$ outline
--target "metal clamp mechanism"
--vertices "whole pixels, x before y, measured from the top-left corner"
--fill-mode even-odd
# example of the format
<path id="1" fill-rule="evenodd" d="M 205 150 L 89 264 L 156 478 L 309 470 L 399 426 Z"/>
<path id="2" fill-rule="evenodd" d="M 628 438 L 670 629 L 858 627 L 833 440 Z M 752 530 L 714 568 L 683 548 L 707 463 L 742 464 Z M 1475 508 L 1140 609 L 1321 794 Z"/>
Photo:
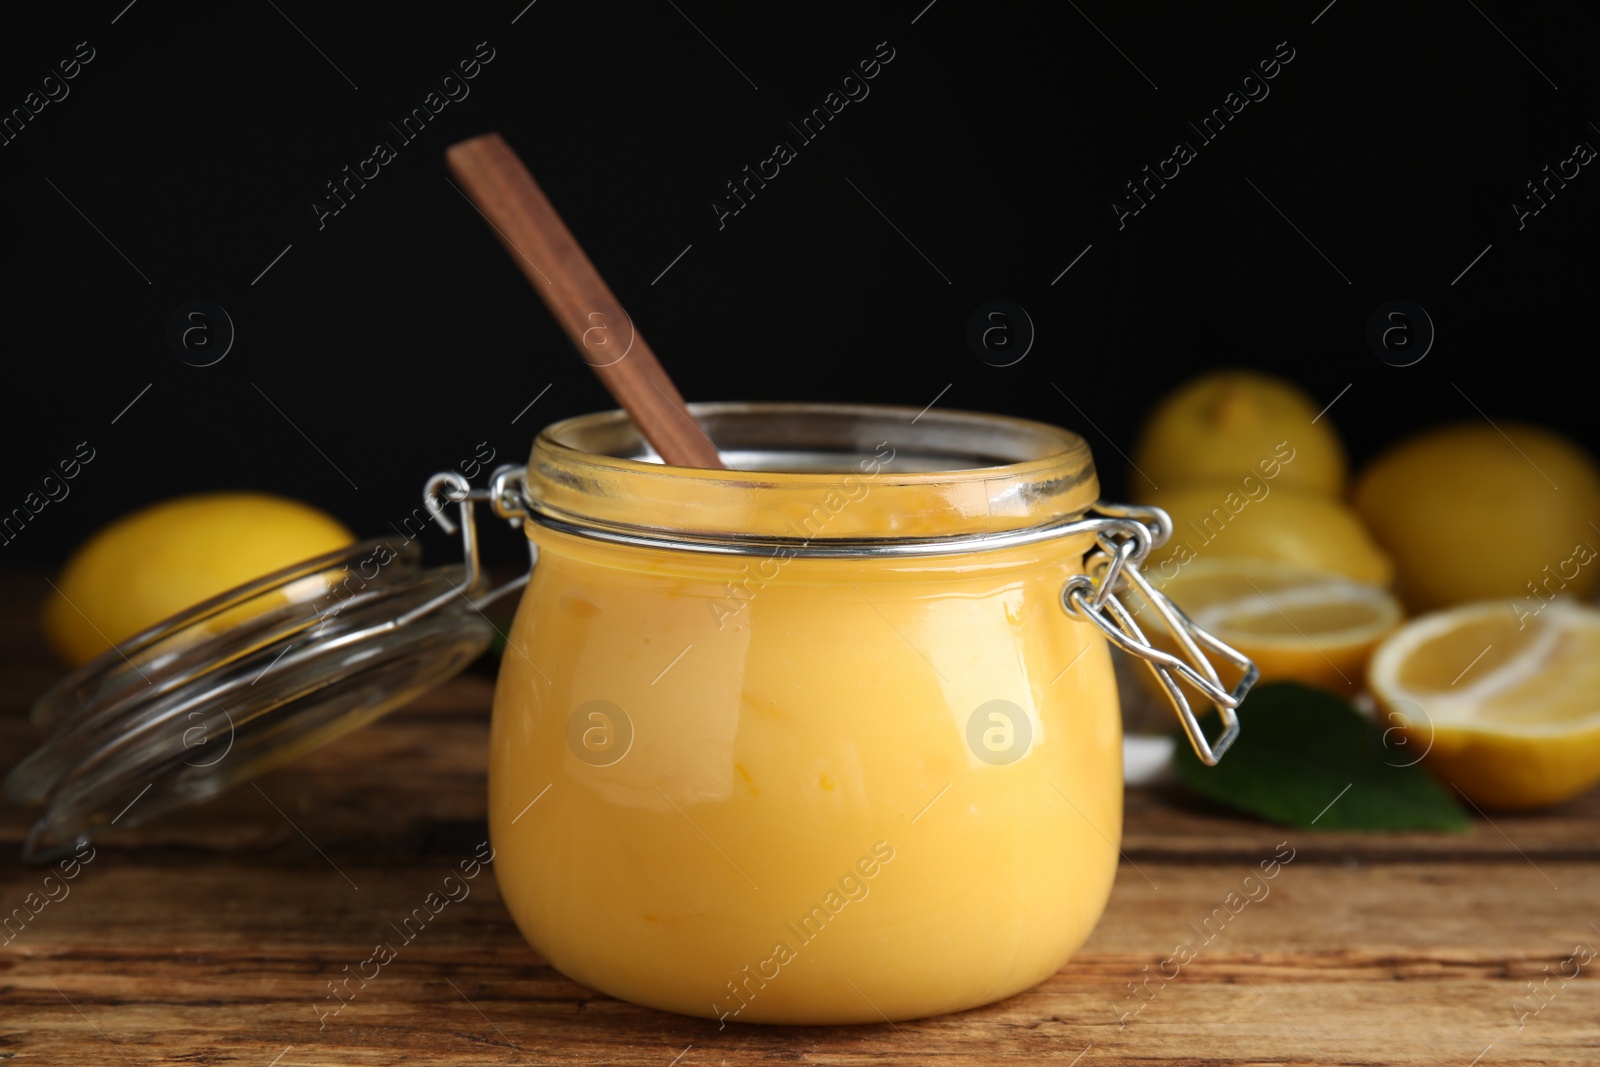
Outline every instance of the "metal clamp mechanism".
<path id="1" fill-rule="evenodd" d="M 528 570 L 518 578 L 494 588 L 480 590 L 482 575 L 473 503 L 487 501 L 495 515 L 508 521 L 513 528 L 519 528 L 527 513 L 522 504 L 526 467 L 503 464 L 492 473 L 488 487 L 475 490 L 464 476 L 454 471 L 436 473 L 428 479 L 423 492 L 424 505 L 434 520 L 449 534 L 457 533 L 458 527 L 445 510 L 446 502 L 458 505 L 465 569 L 465 585 L 456 591 L 478 609 L 526 586 L 538 561 L 538 550 L 531 540 L 527 542 L 530 559 Z M 402 625 L 435 609 L 455 594 L 448 594 L 419 606 L 395 621 L 395 625 Z"/>
<path id="2" fill-rule="evenodd" d="M 1166 541 L 1172 533 L 1171 519 L 1161 508 L 1142 508 L 1098 502 L 1093 510 L 1114 520 L 1097 531 L 1097 547 L 1085 558 L 1085 572 L 1068 578 L 1061 593 L 1062 607 L 1073 618 L 1092 623 L 1118 648 L 1143 660 L 1158 679 L 1177 712 L 1197 756 L 1207 765 L 1215 765 L 1236 739 L 1240 729 L 1235 711 L 1259 677 L 1259 670 L 1250 659 L 1201 628 L 1147 580 L 1138 567 L 1153 549 Z M 1186 658 L 1181 658 L 1152 646 L 1129 610 L 1116 594 L 1132 585 L 1144 602 L 1154 607 Z M 1180 678 L 1216 706 L 1225 729 L 1215 742 L 1208 742 L 1185 694 L 1177 684 Z M 1224 686 L 1202 647 L 1243 672 L 1243 676 L 1231 691 Z"/>

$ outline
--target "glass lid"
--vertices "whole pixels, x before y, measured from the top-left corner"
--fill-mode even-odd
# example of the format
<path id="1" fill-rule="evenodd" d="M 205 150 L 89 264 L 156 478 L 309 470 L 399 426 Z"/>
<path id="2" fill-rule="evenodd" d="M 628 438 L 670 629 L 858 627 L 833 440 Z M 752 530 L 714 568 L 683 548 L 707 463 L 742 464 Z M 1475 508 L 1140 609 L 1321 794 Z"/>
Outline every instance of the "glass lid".
<path id="1" fill-rule="evenodd" d="M 46 740 L 7 775 L 4 791 L 15 802 L 45 806 L 22 851 L 26 859 L 43 860 L 112 825 L 127 827 L 208 799 L 371 722 L 464 669 L 488 647 L 495 630 L 480 608 L 527 579 L 487 591 L 478 564 L 470 501 L 489 497 L 454 474 L 432 478 L 424 498 L 446 531 L 456 530 L 439 501 L 459 502 L 466 563 L 424 570 L 417 544 L 371 539 L 297 564 L 220 595 L 145 631 L 66 676 L 36 701 L 30 716 Z"/>

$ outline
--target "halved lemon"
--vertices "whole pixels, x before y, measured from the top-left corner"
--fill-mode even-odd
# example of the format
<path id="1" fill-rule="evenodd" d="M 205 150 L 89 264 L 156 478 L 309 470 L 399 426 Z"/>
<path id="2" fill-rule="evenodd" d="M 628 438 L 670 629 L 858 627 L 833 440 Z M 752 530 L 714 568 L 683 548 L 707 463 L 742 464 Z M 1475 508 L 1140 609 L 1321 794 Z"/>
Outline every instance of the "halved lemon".
<path id="1" fill-rule="evenodd" d="M 1371 692 L 1390 720 L 1427 752 L 1427 764 L 1441 779 L 1484 808 L 1523 809 L 1555 804 L 1584 792 L 1600 780 L 1600 611 L 1557 599 L 1535 614 L 1517 611 L 1511 603 L 1497 600 L 1474 603 L 1419 617 L 1390 636 L 1375 653 L 1367 672 Z"/>
<path id="2" fill-rule="evenodd" d="M 1200 626 L 1251 658 L 1260 669 L 1263 681 L 1294 680 L 1344 693 L 1354 693 L 1361 685 L 1365 665 L 1378 643 L 1402 621 L 1400 603 L 1381 587 L 1358 582 L 1343 575 L 1280 562 L 1244 557 L 1197 559 L 1178 568 L 1173 561 L 1148 573 L 1152 583 Z M 1145 605 L 1136 616 L 1149 637 L 1171 651 L 1176 645 L 1153 609 Z"/>

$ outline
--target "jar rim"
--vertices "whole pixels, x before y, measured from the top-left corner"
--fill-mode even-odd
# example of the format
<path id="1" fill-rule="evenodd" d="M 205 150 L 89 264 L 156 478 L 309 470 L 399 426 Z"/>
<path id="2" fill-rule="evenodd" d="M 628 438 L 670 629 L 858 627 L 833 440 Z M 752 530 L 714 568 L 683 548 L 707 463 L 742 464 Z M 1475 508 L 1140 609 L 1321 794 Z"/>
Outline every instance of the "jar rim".
<path id="1" fill-rule="evenodd" d="M 623 410 L 606 411 L 566 419 L 545 428 L 534 442 L 524 485 L 530 509 L 562 526 L 767 543 L 938 539 L 1017 530 L 1083 514 L 1099 495 L 1089 444 L 1077 433 L 1033 420 L 949 409 L 915 409 L 908 406 L 795 402 L 712 402 L 688 406 L 730 465 L 725 471 L 662 464 Z"/>

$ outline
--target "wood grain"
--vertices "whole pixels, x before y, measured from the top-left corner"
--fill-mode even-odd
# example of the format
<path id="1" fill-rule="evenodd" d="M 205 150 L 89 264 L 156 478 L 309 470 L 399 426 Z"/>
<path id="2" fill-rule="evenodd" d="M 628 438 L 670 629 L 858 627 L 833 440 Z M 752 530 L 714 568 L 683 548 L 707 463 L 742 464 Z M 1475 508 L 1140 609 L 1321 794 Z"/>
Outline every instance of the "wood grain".
<path id="1" fill-rule="evenodd" d="M 1593 1064 L 1600 1046 L 1600 961 L 1546 992 L 1544 1009 L 1519 1021 L 1515 1006 L 1583 941 L 1600 948 L 1600 798 L 1593 794 L 1557 810 L 1478 823 L 1469 835 L 1304 833 L 1241 820 L 1172 791 L 1131 791 L 1122 864 L 1106 916 L 1072 963 L 1033 990 L 981 1010 L 897 1025 L 826 1028 L 728 1026 L 655 1012 L 600 996 L 553 971 L 519 937 L 486 874 L 336 1015 L 327 1015 L 327 983 L 366 957 L 392 917 L 409 909 L 485 836 L 484 775 L 491 676 L 474 671 L 402 711 L 259 782 L 282 815 L 247 787 L 201 809 L 104 840 L 66 898 L 43 909 L 0 954 L 0 1057 L 21 1064 L 444 1064 L 599 1063 L 677 1065 L 918 1061 L 934 1064 L 1472 1064 Z M 33 739 L 23 711 L 54 675 L 30 621 L 43 579 L 0 576 L 0 766 L 15 763 Z M 1284 840 L 1296 851 L 1263 898 L 1243 908 L 1205 942 L 1193 930 Z M 43 876 L 15 858 L 29 812 L 0 806 L 0 908 L 15 907 Z M 1181 941 L 1199 951 L 1172 979 L 1153 978 Z"/>
<path id="2" fill-rule="evenodd" d="M 716 469 L 724 467 L 715 447 L 685 406 L 684 400 L 648 344 L 523 163 L 498 134 L 491 133 L 452 145 L 445 153 L 450 170 L 496 232 L 508 252 L 563 327 L 579 352 L 667 464 Z"/>

